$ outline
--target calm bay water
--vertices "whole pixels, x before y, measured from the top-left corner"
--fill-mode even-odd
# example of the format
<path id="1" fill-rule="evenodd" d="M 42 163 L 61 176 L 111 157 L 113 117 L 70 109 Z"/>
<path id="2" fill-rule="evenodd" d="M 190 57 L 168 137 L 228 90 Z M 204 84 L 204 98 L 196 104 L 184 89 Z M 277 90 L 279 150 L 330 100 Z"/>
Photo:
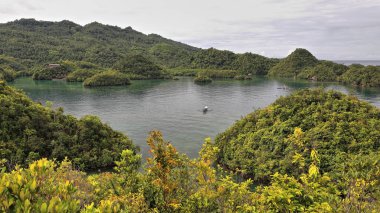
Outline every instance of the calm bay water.
<path id="1" fill-rule="evenodd" d="M 178 150 L 187 154 L 191 157 L 196 157 L 205 137 L 215 137 L 218 133 L 222 132 L 243 116 L 255 110 L 267 106 L 281 96 L 287 95 L 297 89 L 322 86 L 328 89 L 335 89 L 358 97 L 380 107 L 380 89 L 364 89 L 348 87 L 335 83 L 315 83 L 297 80 L 281 80 L 262 78 L 256 78 L 250 81 L 218 80 L 206 85 L 198 85 L 193 83 L 192 78 L 182 78 L 178 81 L 170 80 L 153 80 L 133 81 L 133 84 L 125 87 L 84 88 L 81 83 L 68 83 L 64 81 L 34 81 L 29 78 L 19 78 L 12 85 L 25 91 L 33 100 L 43 103 L 47 101 L 52 101 L 55 107 L 63 107 L 66 113 L 79 117 L 89 114 L 97 115 L 105 122 L 115 129 L 125 133 L 141 148 L 142 154 L 146 157 L 148 149 L 145 140 L 149 132 L 154 129 L 162 131 L 165 138 L 173 143 Z M 210 111 L 204 114 L 202 110 L 205 105 L 209 106 Z M 289 89 L 277 89 L 285 86 Z"/>

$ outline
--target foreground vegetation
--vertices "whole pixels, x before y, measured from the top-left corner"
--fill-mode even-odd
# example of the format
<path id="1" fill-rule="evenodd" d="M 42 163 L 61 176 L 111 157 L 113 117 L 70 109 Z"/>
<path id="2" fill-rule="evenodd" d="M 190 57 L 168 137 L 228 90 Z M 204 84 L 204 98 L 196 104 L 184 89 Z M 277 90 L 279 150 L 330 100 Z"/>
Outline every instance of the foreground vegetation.
<path id="1" fill-rule="evenodd" d="M 312 161 L 308 152 L 313 149 L 318 150 L 320 161 L 320 171 L 338 180 L 343 178 L 345 169 L 356 159 L 356 163 L 365 160 L 370 156 L 376 157 L 380 150 L 380 110 L 373 106 L 356 98 L 333 91 L 325 92 L 321 90 L 302 90 L 288 97 L 283 97 L 264 109 L 252 113 L 236 123 L 225 132 L 216 137 L 216 143 L 220 149 L 219 162 L 228 168 L 238 172 L 245 177 L 249 177 L 259 183 L 267 183 L 270 179 L 273 172 L 287 173 L 293 175 L 299 175 L 304 172 L 303 167 Z M 369 174 L 370 170 L 363 173 Z"/>
<path id="2" fill-rule="evenodd" d="M 108 172 L 87 176 L 83 173 L 73 169 L 71 162 L 66 160 L 59 164 L 55 162 L 44 159 L 31 163 L 27 169 L 17 168 L 11 172 L 5 172 L 4 168 L 0 174 L 1 181 L 0 186 L 1 211 L 78 212 L 208 212 L 375 212 L 380 209 L 378 200 L 378 179 L 358 178 L 346 183 L 350 186 L 348 191 L 340 191 L 334 180 L 326 174 L 322 174 L 318 169 L 320 161 L 316 150 L 308 150 L 312 160 L 309 167 L 304 167 L 305 172 L 298 176 L 291 176 L 286 174 L 274 173 L 268 185 L 257 186 L 252 191 L 252 180 L 236 182 L 234 176 L 212 166 L 219 150 L 207 139 L 200 153 L 199 158 L 192 160 L 177 152 L 171 144 L 165 141 L 159 132 L 152 131 L 147 141 L 152 155 L 148 160 L 143 170 L 139 170 L 141 156 L 133 154 L 132 150 L 123 150 L 121 159 L 116 162 L 115 172 Z"/>
<path id="3" fill-rule="evenodd" d="M 128 138 L 112 130 L 92 116 L 77 120 L 71 116 L 62 115 L 61 109 L 56 110 L 33 103 L 21 93 L 1 83 L 0 106 L 11 110 L 1 110 L 0 185 L 0 210 L 6 212 L 187 212 L 378 212 L 380 208 L 380 150 L 380 110 L 366 103 L 334 91 L 325 92 L 321 90 L 303 90 L 279 99 L 275 103 L 244 118 L 216 138 L 215 145 L 210 139 L 206 139 L 197 159 L 191 159 L 180 153 L 157 131 L 152 131 L 147 140 L 151 155 L 144 166 L 140 167 L 142 159 Z M 114 155 L 114 171 L 89 175 L 77 170 L 78 158 L 85 158 L 92 151 L 91 161 L 81 160 L 87 168 L 93 165 L 102 166 L 101 159 Z M 35 156 L 24 161 L 15 161 L 15 155 L 5 153 L 15 153 L 19 156 Z M 50 153 L 50 146 L 61 147 Z M 116 149 L 108 150 L 109 144 Z M 120 155 L 112 154 L 119 149 Z M 22 166 L 13 166 L 16 162 Z"/>
<path id="4" fill-rule="evenodd" d="M 0 82 L 0 159 L 7 159 L 6 167 L 9 169 L 15 168 L 16 164 L 23 166 L 37 159 L 45 157 L 60 161 L 67 157 L 71 159 L 76 168 L 87 169 L 95 169 L 111 167 L 114 165 L 114 161 L 120 158 L 120 150 L 127 149 L 136 150 L 130 139 L 119 132 L 113 130 L 107 125 L 101 122 L 100 119 L 94 116 L 85 116 L 79 120 L 69 115 L 63 115 L 63 108 L 53 109 L 50 102 L 44 106 L 33 102 L 21 92 Z"/>

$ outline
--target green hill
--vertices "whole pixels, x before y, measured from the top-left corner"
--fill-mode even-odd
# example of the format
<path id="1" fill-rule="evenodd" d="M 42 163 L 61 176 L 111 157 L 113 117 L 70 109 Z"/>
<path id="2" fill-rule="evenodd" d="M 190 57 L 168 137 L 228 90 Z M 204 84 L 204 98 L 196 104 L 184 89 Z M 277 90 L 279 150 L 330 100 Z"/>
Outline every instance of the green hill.
<path id="1" fill-rule="evenodd" d="M 376 156 L 379 161 L 380 141 L 380 110 L 373 106 L 354 97 L 333 91 L 325 92 L 319 88 L 318 90 L 303 90 L 295 93 L 290 96 L 280 98 L 272 104 L 265 108 L 254 112 L 237 122 L 223 133 L 219 134 L 216 139 L 216 144 L 220 148 L 219 161 L 223 166 L 244 176 L 252 178 L 256 183 L 267 183 L 270 179 L 270 175 L 276 172 L 296 176 L 304 172 L 302 168 L 313 163 L 310 154 L 311 149 L 318 152 L 320 168 L 321 173 L 325 173 L 338 180 L 344 182 L 345 175 L 350 166 L 363 163 L 361 173 L 370 175 L 371 168 L 363 166 L 368 160 L 364 160 L 369 156 Z"/>
<path id="2" fill-rule="evenodd" d="M 298 48 L 288 56 L 284 59 L 280 60 L 281 61 L 269 70 L 269 75 L 271 76 L 286 77 L 296 77 L 302 70 L 306 68 L 315 66 L 318 62 L 318 59 L 305 49 Z"/>
<path id="3" fill-rule="evenodd" d="M 66 20 L 58 22 L 38 21 L 31 19 L 22 19 L 0 25 L 0 53 L 20 59 L 31 61 L 31 65 L 41 65 L 49 63 L 57 63 L 62 60 L 79 61 L 86 61 L 94 63 L 103 67 L 111 68 L 121 60 L 133 55 L 142 55 L 156 64 L 164 68 L 182 67 L 191 68 L 224 69 L 232 69 L 241 70 L 247 73 L 251 73 L 266 74 L 273 62 L 272 60 L 265 57 L 253 54 L 238 54 L 228 51 L 223 51 L 212 48 L 204 50 L 165 38 L 155 34 L 146 35 L 129 27 L 123 29 L 119 27 L 106 25 L 95 22 L 82 26 Z M 256 65 L 249 65 L 252 63 Z"/>
<path id="4" fill-rule="evenodd" d="M 120 150 L 128 149 L 137 150 L 129 138 L 121 133 L 113 130 L 107 125 L 101 122 L 100 119 L 94 116 L 86 116 L 80 119 L 74 117 L 69 115 L 63 115 L 63 108 L 53 109 L 49 106 L 45 107 L 32 101 L 21 92 L 0 82 L 0 159 L 6 159 L 8 168 L 13 168 L 16 164 L 23 165 L 44 157 L 60 161 L 67 157 L 79 168 L 88 169 L 93 169 L 113 166 L 115 160 L 119 159 L 120 155 Z"/>
<path id="5" fill-rule="evenodd" d="M 380 66 L 369 66 L 355 65 L 351 65 L 347 71 L 342 75 L 338 78 L 339 81 L 356 86 L 365 87 L 379 87 L 380 85 Z"/>
<path id="6" fill-rule="evenodd" d="M 4 54 L 21 59 L 30 59 L 37 63 L 54 63 L 60 60 L 85 61 L 92 62 L 105 67 L 111 67 L 121 58 L 129 54 L 144 54 L 159 64 L 171 67 L 185 64 L 188 59 L 188 55 L 199 49 L 181 43 L 170 40 L 154 34 L 146 35 L 135 30 L 129 27 L 123 29 L 115 26 L 105 25 L 95 22 L 82 26 L 69 21 L 54 22 L 42 21 L 37 21 L 33 19 L 22 19 L 0 25 L 0 54 Z M 161 51 L 166 53 L 158 55 Z"/>

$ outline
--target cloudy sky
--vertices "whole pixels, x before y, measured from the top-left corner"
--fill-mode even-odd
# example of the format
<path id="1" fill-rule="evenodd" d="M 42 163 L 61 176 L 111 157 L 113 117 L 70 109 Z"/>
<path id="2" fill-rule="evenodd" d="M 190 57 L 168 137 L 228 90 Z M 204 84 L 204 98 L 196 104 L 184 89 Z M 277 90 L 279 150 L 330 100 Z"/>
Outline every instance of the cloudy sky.
<path id="1" fill-rule="evenodd" d="M 82 25 L 95 21 L 107 24 L 123 27 L 131 26 L 135 29 L 147 34 L 154 33 L 195 46 L 205 48 L 214 47 L 220 49 L 227 49 L 236 52 L 250 52 L 259 53 L 271 57 L 284 57 L 291 51 L 298 47 L 307 48 L 320 59 L 380 59 L 380 0 L 218 0 L 59 0 L 0 0 L 0 22 L 6 22 L 21 18 L 34 18 L 38 20 L 60 21 L 65 19 L 73 21 Z"/>

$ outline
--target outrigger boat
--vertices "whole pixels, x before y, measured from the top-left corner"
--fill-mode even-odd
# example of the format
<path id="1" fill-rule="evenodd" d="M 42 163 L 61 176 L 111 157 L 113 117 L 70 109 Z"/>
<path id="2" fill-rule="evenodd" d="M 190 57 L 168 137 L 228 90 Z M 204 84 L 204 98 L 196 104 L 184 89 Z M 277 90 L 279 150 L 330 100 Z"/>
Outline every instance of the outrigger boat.
<path id="1" fill-rule="evenodd" d="M 208 106 L 205 106 L 203 109 L 203 111 L 204 113 L 208 111 Z"/>

